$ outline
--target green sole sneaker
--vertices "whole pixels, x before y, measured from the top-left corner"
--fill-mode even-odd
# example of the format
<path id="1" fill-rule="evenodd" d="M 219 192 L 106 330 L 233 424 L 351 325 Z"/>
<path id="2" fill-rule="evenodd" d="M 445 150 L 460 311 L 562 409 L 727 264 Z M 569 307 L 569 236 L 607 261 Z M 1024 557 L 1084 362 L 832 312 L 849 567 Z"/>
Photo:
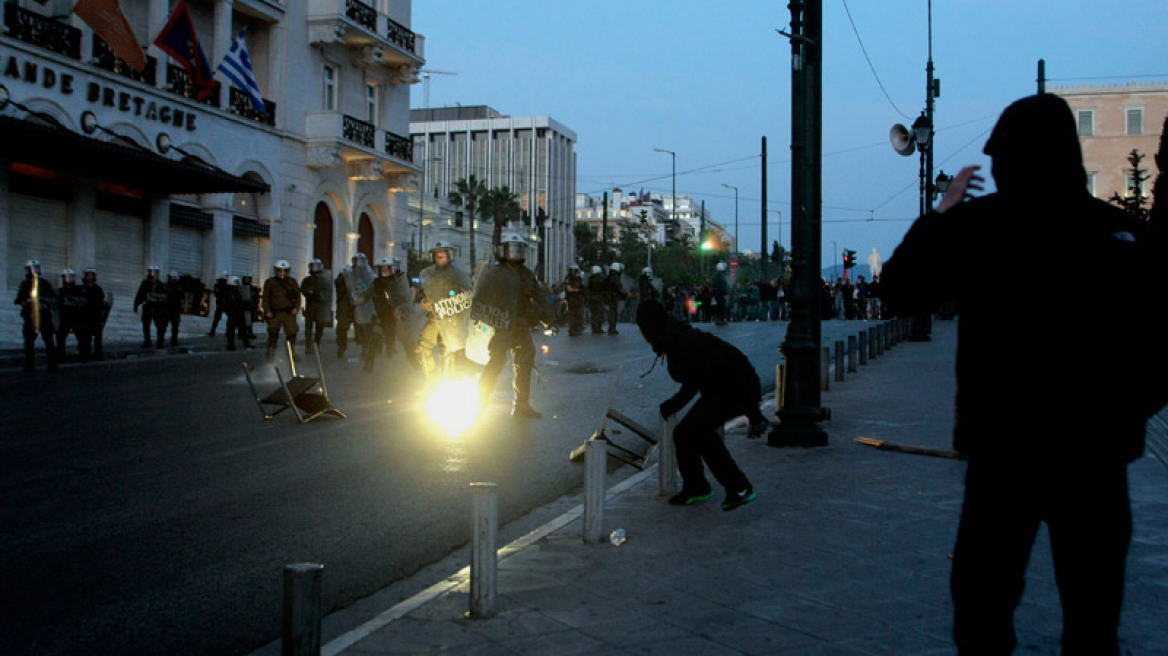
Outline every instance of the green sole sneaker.
<path id="1" fill-rule="evenodd" d="M 683 490 L 682 492 L 670 498 L 669 505 L 692 505 L 706 501 L 710 499 L 714 496 L 712 491 L 701 493 L 688 492 Z"/>
<path id="2" fill-rule="evenodd" d="M 732 492 L 728 493 L 726 499 L 722 502 L 721 507 L 723 511 L 729 511 L 756 500 L 756 495 L 751 487 L 747 487 L 746 489 L 738 492 Z"/>

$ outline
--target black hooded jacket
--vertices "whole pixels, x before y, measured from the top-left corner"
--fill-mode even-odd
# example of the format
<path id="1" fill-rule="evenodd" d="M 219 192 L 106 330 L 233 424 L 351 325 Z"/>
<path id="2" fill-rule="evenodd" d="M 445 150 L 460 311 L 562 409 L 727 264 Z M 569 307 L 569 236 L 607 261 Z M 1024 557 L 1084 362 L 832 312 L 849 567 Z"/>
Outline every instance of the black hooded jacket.
<path id="1" fill-rule="evenodd" d="M 637 306 L 637 322 L 642 334 L 657 355 L 665 356 L 670 377 L 683 386 L 667 403 L 679 409 L 700 393 L 704 399 L 713 401 L 733 409 L 757 408 L 761 398 L 761 390 L 759 378 L 748 358 L 736 347 L 710 334 L 693 328 L 687 323 L 667 315 L 663 306 L 658 301 L 644 301 Z"/>
<path id="2" fill-rule="evenodd" d="M 1142 454 L 1146 420 L 1168 401 L 1164 380 L 1152 360 L 1163 360 L 1162 348 L 1150 355 L 1147 340 L 1163 327 L 1163 305 L 1146 292 L 1153 275 L 1147 265 L 1154 250 L 1146 225 L 1088 193 L 1074 118 L 1066 102 L 1051 94 L 1020 99 L 1005 110 L 984 149 L 992 158 L 996 192 L 959 204 L 941 215 L 932 211 L 915 222 L 880 274 L 886 306 L 901 316 L 931 311 L 944 301 L 955 301 L 959 311 L 955 448 L 969 454 L 1005 458 L 1130 461 Z M 1041 284 L 1055 266 L 1064 284 Z M 1036 284 L 1055 293 L 1035 293 Z"/>

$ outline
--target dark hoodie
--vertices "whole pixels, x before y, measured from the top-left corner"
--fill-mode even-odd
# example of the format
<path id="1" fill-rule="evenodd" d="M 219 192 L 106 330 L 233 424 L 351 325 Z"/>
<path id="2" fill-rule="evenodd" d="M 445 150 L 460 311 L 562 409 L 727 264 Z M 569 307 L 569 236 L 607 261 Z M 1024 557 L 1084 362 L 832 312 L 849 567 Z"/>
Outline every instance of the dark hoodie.
<path id="1" fill-rule="evenodd" d="M 745 414 L 748 408 L 757 408 L 761 399 L 760 380 L 748 358 L 736 347 L 712 335 L 693 328 L 687 323 L 670 317 L 659 301 L 646 301 L 638 304 L 636 319 L 642 334 L 658 356 L 665 356 L 670 377 L 683 386 L 668 402 L 679 409 L 700 393 L 704 399 L 713 400 Z"/>
<path id="2" fill-rule="evenodd" d="M 998 191 L 955 206 L 942 215 L 932 211 L 916 221 L 881 272 L 882 292 L 888 308 L 902 315 L 929 312 L 945 301 L 956 301 L 959 312 L 955 448 L 966 453 L 1039 461 L 1049 459 L 1096 459 L 1131 461 L 1143 451 L 1145 420 L 1168 400 L 1163 382 L 1150 383 L 1149 364 L 1141 340 L 1162 328 L 1162 305 L 1147 293 L 1151 249 L 1145 225 L 1088 193 L 1075 124 L 1069 106 L 1058 96 L 1044 95 L 1021 99 L 1005 109 L 984 150 L 993 158 L 993 174 Z M 1065 270 L 1062 285 L 1041 280 L 1052 264 Z"/>

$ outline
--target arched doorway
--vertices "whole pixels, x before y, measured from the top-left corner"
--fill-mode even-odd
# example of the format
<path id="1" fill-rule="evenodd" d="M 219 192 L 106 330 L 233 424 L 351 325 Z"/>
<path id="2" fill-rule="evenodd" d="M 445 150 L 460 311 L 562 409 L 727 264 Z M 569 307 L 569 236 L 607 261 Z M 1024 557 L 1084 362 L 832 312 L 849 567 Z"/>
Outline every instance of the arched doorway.
<path id="1" fill-rule="evenodd" d="M 374 260 L 374 232 L 373 223 L 369 215 L 363 212 L 359 217 L 358 228 L 358 252 L 365 254 L 371 264 Z"/>
<path id="2" fill-rule="evenodd" d="M 313 257 L 321 260 L 325 270 L 332 270 L 333 244 L 333 219 L 331 211 L 326 203 L 322 201 L 316 205 L 314 215 Z"/>

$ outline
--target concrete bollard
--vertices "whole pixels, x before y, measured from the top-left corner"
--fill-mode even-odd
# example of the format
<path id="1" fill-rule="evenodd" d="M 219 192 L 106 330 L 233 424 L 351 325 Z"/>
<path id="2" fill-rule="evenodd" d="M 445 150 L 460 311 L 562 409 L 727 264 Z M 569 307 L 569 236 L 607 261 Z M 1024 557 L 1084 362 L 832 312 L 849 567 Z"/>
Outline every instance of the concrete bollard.
<path id="1" fill-rule="evenodd" d="M 869 336 L 872 332 L 873 328 L 869 328 L 858 333 L 858 340 L 859 362 L 860 365 L 868 365 L 870 343 Z"/>
<path id="2" fill-rule="evenodd" d="M 491 617 L 496 613 L 497 595 L 497 484 L 488 482 L 476 482 L 470 484 L 472 495 L 472 546 L 470 568 L 470 590 L 469 609 L 466 616 L 473 619 L 482 619 Z"/>
<path id="3" fill-rule="evenodd" d="M 857 335 L 849 335 L 847 341 L 847 370 L 849 373 L 853 373 L 857 372 L 857 360 L 856 356 L 857 352 L 857 345 L 858 339 Z"/>
<path id="4" fill-rule="evenodd" d="M 829 391 L 829 370 L 830 356 L 828 347 L 825 346 L 820 348 L 820 383 L 822 391 Z"/>
<path id="5" fill-rule="evenodd" d="M 604 515 L 607 445 L 603 440 L 590 439 L 586 445 L 585 456 L 585 493 L 583 515 L 583 539 L 585 543 L 597 544 L 602 541 Z"/>
<path id="6" fill-rule="evenodd" d="M 282 647 L 282 656 L 317 656 L 321 654 L 322 585 L 321 581 L 323 565 L 314 563 L 287 564 L 283 571 L 283 611 L 281 643 Z"/>
<path id="7" fill-rule="evenodd" d="M 835 371 L 834 378 L 836 382 L 843 382 L 845 374 L 844 361 L 844 343 L 841 339 L 834 342 L 834 355 Z"/>
<path id="8" fill-rule="evenodd" d="M 672 496 L 678 492 L 678 481 L 679 475 L 673 439 L 673 432 L 677 422 L 677 414 L 667 419 L 661 418 L 658 412 L 659 425 L 658 454 L 658 482 L 659 496 Z"/>

